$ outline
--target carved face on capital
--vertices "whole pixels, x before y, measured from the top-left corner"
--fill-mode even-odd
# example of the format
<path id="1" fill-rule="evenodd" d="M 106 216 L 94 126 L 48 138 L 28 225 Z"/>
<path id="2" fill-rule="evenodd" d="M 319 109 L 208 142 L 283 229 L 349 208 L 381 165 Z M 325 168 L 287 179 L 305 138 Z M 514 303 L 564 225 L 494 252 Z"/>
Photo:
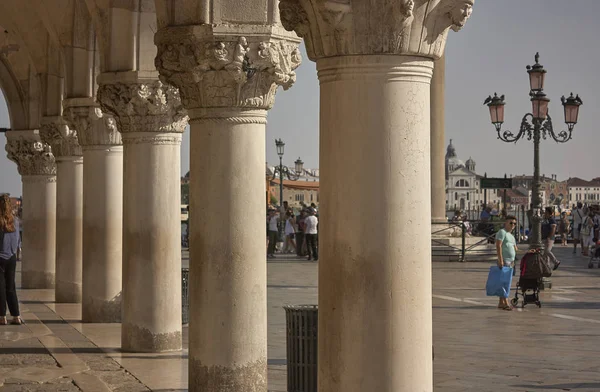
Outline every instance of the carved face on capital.
<path id="1" fill-rule="evenodd" d="M 403 8 L 403 12 L 406 17 L 409 17 L 413 15 L 414 7 L 415 5 L 414 0 L 405 0 L 404 6 Z"/>
<path id="2" fill-rule="evenodd" d="M 460 0 L 456 6 L 449 13 L 452 23 L 451 27 L 454 31 L 458 31 L 462 29 L 465 25 L 472 13 L 473 1 L 471 0 Z"/>

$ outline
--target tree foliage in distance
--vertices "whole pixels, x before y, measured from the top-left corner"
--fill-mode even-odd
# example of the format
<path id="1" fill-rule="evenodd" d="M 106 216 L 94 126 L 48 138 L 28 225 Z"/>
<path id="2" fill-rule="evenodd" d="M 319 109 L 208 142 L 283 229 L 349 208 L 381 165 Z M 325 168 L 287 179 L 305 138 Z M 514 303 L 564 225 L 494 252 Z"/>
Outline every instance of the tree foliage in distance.
<path id="1" fill-rule="evenodd" d="M 189 184 L 182 184 L 181 187 L 181 204 L 185 204 L 188 205 L 189 203 Z"/>

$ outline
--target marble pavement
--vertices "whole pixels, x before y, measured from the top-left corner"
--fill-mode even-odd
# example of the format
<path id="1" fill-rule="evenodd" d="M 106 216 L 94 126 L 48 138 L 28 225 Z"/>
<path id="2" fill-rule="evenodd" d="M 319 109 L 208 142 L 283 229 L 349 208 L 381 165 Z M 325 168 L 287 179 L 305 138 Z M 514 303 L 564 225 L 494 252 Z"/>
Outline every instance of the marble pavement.
<path id="1" fill-rule="evenodd" d="M 564 391 L 569 390 L 584 392 L 600 390 L 600 347 L 597 343 L 600 336 L 600 268 L 587 269 L 587 258 L 572 254 L 572 248 L 558 248 L 555 252 L 564 263 L 553 278 L 554 290 L 542 293 L 542 309 L 532 306 L 510 312 L 495 309 L 496 299 L 485 297 L 484 288 L 489 263 L 433 263 L 433 301 L 435 357 L 434 366 L 435 391 L 444 392 Z M 0 391 L 187 391 L 187 325 L 183 330 L 184 351 L 158 354 L 123 353 L 120 349 L 120 324 L 81 324 L 81 306 L 74 304 L 54 304 L 54 290 L 19 290 L 25 326 L 0 326 Z M 285 341 L 285 321 L 282 306 L 286 304 L 311 304 L 317 301 L 317 264 L 285 256 L 268 261 L 269 391 L 286 392 Z M 181 262 L 186 265 L 188 256 L 185 251 Z"/>

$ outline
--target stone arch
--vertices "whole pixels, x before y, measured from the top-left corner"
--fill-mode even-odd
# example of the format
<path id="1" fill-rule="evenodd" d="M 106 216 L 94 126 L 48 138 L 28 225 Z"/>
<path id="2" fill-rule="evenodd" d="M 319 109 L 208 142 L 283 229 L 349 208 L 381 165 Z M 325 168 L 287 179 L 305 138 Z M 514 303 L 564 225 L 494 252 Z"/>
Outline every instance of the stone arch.
<path id="1" fill-rule="evenodd" d="M 33 129 L 39 127 L 42 114 L 57 116 L 61 114 L 61 99 L 64 87 L 64 79 L 66 72 L 64 56 L 62 51 L 36 12 L 24 13 L 18 4 L 9 1 L 0 16 L 0 24 L 4 33 L 2 45 L 13 44 L 16 49 L 5 54 L 12 70 L 20 84 L 28 114 L 30 120 L 28 126 L 21 129 Z"/>
<path id="2" fill-rule="evenodd" d="M 29 118 L 27 114 L 27 108 L 25 104 L 26 99 L 25 98 L 24 93 L 9 66 L 7 66 L 5 59 L 0 60 L 0 88 L 5 99 L 8 109 L 10 124 L 11 129 L 29 129 Z"/>

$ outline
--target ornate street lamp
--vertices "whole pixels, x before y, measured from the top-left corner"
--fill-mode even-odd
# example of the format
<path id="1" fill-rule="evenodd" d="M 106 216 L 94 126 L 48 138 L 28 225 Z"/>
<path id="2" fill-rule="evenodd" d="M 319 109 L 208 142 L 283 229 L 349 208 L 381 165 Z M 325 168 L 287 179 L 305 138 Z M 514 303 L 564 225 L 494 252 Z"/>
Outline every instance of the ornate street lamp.
<path id="1" fill-rule="evenodd" d="M 515 135 L 509 130 L 502 131 L 502 125 L 504 121 L 504 95 L 499 97 L 495 92 L 494 97 L 490 96 L 483 103 L 489 107 L 491 122 L 495 127 L 499 139 L 505 142 L 516 142 L 526 137 L 534 142 L 534 170 L 532 190 L 532 229 L 530 245 L 530 249 L 542 249 L 541 230 L 541 199 L 540 190 L 541 186 L 540 179 L 540 153 L 539 149 L 541 138 L 545 139 L 549 136 L 558 143 L 565 143 L 571 139 L 573 129 L 578 120 L 579 108 L 583 101 L 578 97 L 571 94 L 567 99 L 563 96 L 561 100 L 564 108 L 565 122 L 568 127 L 567 131 L 563 130 L 557 133 L 554 131 L 551 117 L 548 113 L 548 105 L 550 101 L 544 92 L 545 77 L 547 72 L 539 62 L 539 53 L 535 54 L 535 64 L 527 67 L 530 85 L 530 94 L 532 106 L 532 112 L 525 115 L 522 120 L 519 132 Z"/>
<path id="2" fill-rule="evenodd" d="M 529 75 L 530 85 L 530 90 L 533 92 L 538 92 L 543 91 L 545 80 L 545 76 L 547 72 L 539 62 L 539 53 L 536 53 L 535 58 L 536 63 L 532 66 L 527 66 L 526 68 Z"/>
<path id="3" fill-rule="evenodd" d="M 303 166 L 304 162 L 299 158 L 294 162 L 295 164 L 295 172 L 298 176 L 302 174 L 303 172 Z"/>
<path id="4" fill-rule="evenodd" d="M 298 180 L 300 176 L 303 172 L 303 166 L 304 162 L 299 158 L 295 161 L 294 174 L 288 168 L 283 166 L 282 160 L 284 155 L 285 143 L 280 139 L 276 139 L 275 142 L 276 146 L 276 150 L 280 160 L 280 166 L 274 170 L 273 177 L 273 181 L 277 175 L 277 171 L 279 174 L 280 200 L 280 214 L 279 231 L 280 239 L 283 239 L 284 223 L 285 223 L 284 218 L 285 211 L 283 205 L 283 180 L 286 175 L 290 180 Z"/>

